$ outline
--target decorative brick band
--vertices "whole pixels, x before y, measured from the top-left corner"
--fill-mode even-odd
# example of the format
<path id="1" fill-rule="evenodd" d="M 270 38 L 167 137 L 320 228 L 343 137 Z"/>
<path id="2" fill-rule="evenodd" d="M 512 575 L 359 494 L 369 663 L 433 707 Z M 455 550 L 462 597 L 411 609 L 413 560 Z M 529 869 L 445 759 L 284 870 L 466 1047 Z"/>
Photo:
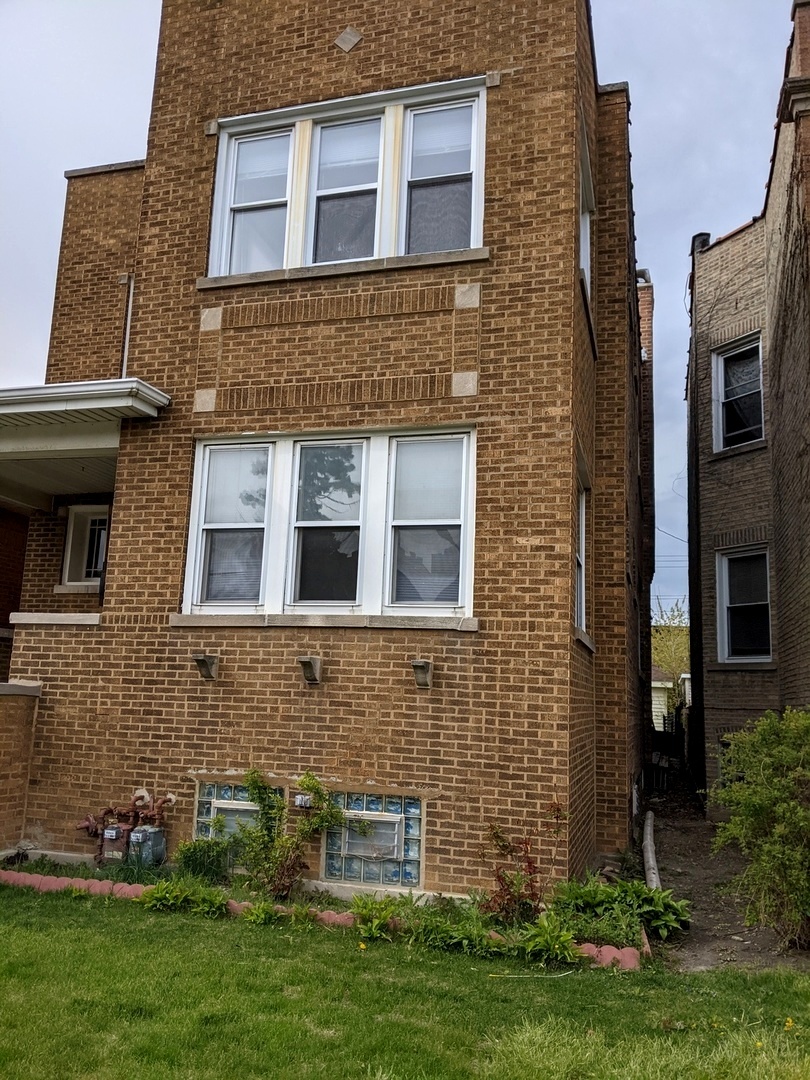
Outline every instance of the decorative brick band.
<path id="1" fill-rule="evenodd" d="M 300 383 L 280 383 L 268 386 L 252 387 L 236 387 L 220 390 L 217 399 L 217 410 L 237 412 L 244 411 L 252 412 L 291 407 L 296 408 L 368 402 L 433 399 L 452 396 L 452 377 L 450 373 L 322 382 L 311 380 Z"/>
<path id="2" fill-rule="evenodd" d="M 720 345 L 760 332 L 764 321 L 764 315 L 756 314 L 720 328 L 710 334 L 709 345 L 712 349 Z"/>
<path id="3" fill-rule="evenodd" d="M 768 542 L 772 536 L 772 528 L 766 524 L 761 525 L 754 525 L 721 533 L 715 534 L 713 539 L 714 547 L 718 549 L 740 547 Z"/>
<path id="4" fill-rule="evenodd" d="M 348 319 L 364 319 L 394 315 L 454 310 L 455 304 L 455 286 L 438 286 L 433 287 L 352 293 L 340 295 L 228 305 L 222 310 L 222 329 L 228 329 L 282 324 L 332 322 Z"/>

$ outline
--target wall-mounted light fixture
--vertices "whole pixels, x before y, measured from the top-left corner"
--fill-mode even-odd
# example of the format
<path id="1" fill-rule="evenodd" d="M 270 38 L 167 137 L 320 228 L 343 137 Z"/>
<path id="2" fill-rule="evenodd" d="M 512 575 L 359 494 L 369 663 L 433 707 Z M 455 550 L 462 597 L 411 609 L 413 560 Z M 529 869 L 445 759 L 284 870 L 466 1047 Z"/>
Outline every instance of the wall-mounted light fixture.
<path id="1" fill-rule="evenodd" d="M 301 667 L 303 676 L 307 686 L 313 686 L 318 685 L 321 681 L 322 660 L 319 656 L 297 656 L 297 661 Z"/>
<path id="2" fill-rule="evenodd" d="M 432 671 L 433 665 L 431 661 L 423 659 L 413 659 L 411 663 L 417 688 L 431 688 L 432 682 Z"/>
<path id="3" fill-rule="evenodd" d="M 201 677 L 206 680 L 216 680 L 218 671 L 219 657 L 215 655 L 202 653 L 195 653 L 190 655 L 195 664 Z"/>

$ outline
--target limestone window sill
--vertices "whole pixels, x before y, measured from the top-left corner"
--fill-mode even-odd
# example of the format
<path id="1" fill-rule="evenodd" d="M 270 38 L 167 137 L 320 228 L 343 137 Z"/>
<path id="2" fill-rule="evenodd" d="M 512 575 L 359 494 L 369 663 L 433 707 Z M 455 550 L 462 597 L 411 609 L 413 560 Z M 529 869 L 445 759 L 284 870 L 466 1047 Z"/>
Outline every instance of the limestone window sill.
<path id="1" fill-rule="evenodd" d="M 174 614 L 169 615 L 169 625 L 174 628 L 217 627 L 244 627 L 263 628 L 284 627 L 405 629 L 446 630 L 464 632 L 476 632 L 479 628 L 478 618 L 460 617 L 376 615 L 314 615 L 295 614 L 273 615 L 221 614 Z"/>

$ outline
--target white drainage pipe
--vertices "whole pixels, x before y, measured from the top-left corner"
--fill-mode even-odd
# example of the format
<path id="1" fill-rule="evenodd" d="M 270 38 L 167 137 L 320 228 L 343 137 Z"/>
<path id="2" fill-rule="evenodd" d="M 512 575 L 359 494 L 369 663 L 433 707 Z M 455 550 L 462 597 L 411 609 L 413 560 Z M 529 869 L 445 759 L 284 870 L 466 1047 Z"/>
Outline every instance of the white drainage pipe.
<path id="1" fill-rule="evenodd" d="M 653 833 L 654 815 L 652 811 L 648 811 L 645 816 L 643 835 L 642 851 L 645 876 L 647 886 L 651 888 L 661 888 L 660 878 L 657 865 Z"/>

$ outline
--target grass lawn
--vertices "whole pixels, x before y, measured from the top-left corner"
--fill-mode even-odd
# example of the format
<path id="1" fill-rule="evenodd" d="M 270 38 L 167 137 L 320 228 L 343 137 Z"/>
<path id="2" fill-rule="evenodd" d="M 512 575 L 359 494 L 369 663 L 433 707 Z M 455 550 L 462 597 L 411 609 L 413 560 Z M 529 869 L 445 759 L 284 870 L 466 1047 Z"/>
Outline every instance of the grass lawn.
<path id="1" fill-rule="evenodd" d="M 188 1080 L 337 1078 L 381 1080 L 563 1080 L 783 1080 L 810 1077 L 810 977 L 784 971 L 747 975 L 734 970 L 678 976 L 656 965 L 640 973 L 580 970 L 565 975 L 506 961 L 489 962 L 380 942 L 361 948 L 355 932 L 287 924 L 254 928 L 237 919 L 216 921 L 147 911 L 135 902 L 49 894 L 0 885 L 0 1075 L 6 1080 L 117 1080 L 183 1078 Z"/>

